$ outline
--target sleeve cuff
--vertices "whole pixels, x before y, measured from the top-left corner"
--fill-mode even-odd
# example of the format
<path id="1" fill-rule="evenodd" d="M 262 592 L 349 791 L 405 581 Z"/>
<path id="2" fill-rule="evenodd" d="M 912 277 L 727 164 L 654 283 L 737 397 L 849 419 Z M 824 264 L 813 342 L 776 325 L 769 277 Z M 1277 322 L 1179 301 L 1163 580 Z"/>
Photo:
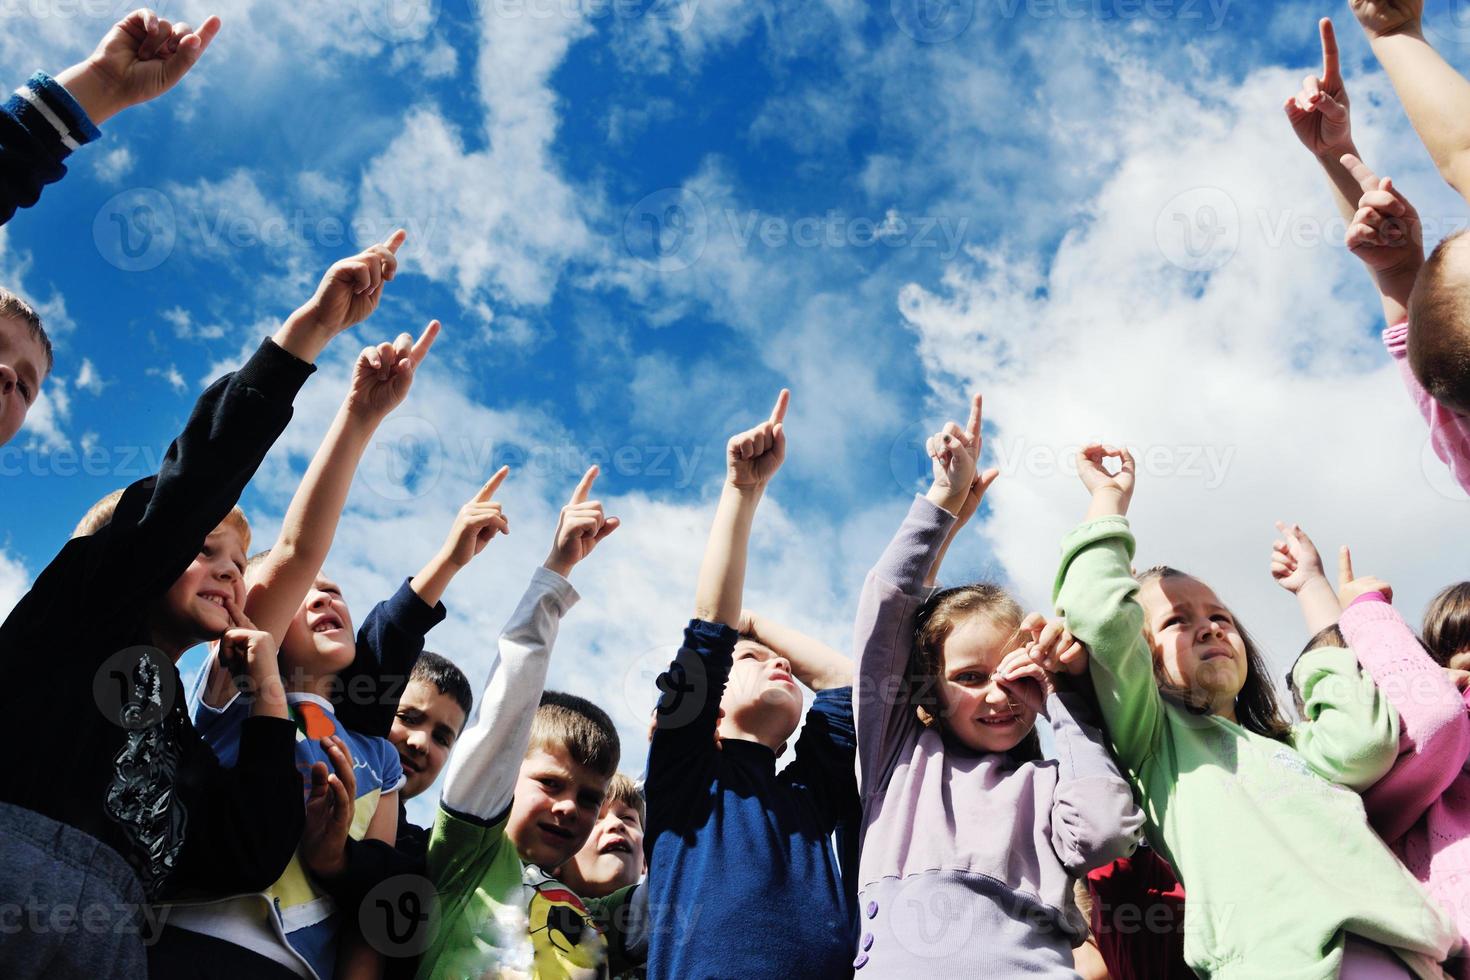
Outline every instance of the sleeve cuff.
<path id="1" fill-rule="evenodd" d="M 431 607 L 411 588 L 411 578 L 405 578 L 397 591 L 385 603 L 385 611 L 391 620 L 408 632 L 420 635 L 425 635 L 446 618 L 447 611 L 442 602 Z"/>
<path id="2" fill-rule="evenodd" d="M 714 647 L 721 647 L 732 650 L 739 637 L 739 632 L 725 624 L 696 619 L 692 619 L 686 628 L 685 644 L 689 649 L 704 651 Z"/>
<path id="3" fill-rule="evenodd" d="M 43 113 L 48 111 L 57 118 L 49 120 L 55 126 L 59 122 L 68 132 L 60 135 L 69 135 L 78 146 L 100 139 L 101 134 L 81 106 L 68 91 L 47 73 L 38 71 L 31 76 L 26 85 L 45 106 Z"/>
<path id="4" fill-rule="evenodd" d="M 1405 320 L 1390 326 L 1382 332 L 1382 340 L 1389 353 L 1396 358 L 1406 357 L 1409 328 L 1409 322 Z"/>
<path id="5" fill-rule="evenodd" d="M 1379 603 L 1386 603 L 1388 599 L 1379 591 L 1375 590 L 1364 593 L 1353 600 L 1350 604 L 1349 608 L 1363 604 L 1376 602 Z"/>
<path id="6" fill-rule="evenodd" d="M 549 595 L 556 601 L 559 614 L 563 616 L 580 600 L 580 595 L 567 579 L 542 565 L 536 568 L 531 579 L 530 588 Z"/>
<path id="7" fill-rule="evenodd" d="M 253 355 L 235 374 L 235 381 L 256 390 L 268 398 L 289 404 L 315 370 L 315 366 L 303 361 L 281 348 L 268 337 Z"/>

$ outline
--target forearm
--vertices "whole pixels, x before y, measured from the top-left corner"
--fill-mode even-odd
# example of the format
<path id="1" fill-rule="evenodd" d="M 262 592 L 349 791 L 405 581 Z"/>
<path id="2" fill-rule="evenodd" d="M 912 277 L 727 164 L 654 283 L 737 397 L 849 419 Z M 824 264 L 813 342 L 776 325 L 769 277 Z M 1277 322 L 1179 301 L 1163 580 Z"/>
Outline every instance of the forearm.
<path id="1" fill-rule="evenodd" d="M 727 483 L 721 496 L 701 566 L 696 594 L 695 618 L 733 627 L 739 623 L 750 533 L 762 491 L 741 489 Z"/>
<path id="2" fill-rule="evenodd" d="M 436 606 L 441 600 L 450 583 L 462 568 L 445 550 L 441 550 L 410 580 L 410 587 L 428 606 Z"/>
<path id="3" fill-rule="evenodd" d="M 957 522 L 949 531 L 937 553 L 924 581 L 924 587 L 931 589 L 937 586 L 941 568 L 951 545 L 961 526 Z"/>
<path id="4" fill-rule="evenodd" d="M 1339 600 L 1325 577 L 1318 575 L 1303 585 L 1296 594 L 1309 634 L 1314 637 L 1323 630 L 1337 623 L 1341 613 Z"/>
<path id="5" fill-rule="evenodd" d="M 309 316 L 299 309 L 292 313 L 272 337 L 273 341 L 284 350 L 308 364 L 312 364 L 332 338 L 333 332 L 325 329 Z"/>
<path id="6" fill-rule="evenodd" d="M 1400 32 L 1371 38 L 1371 47 L 1390 78 L 1411 122 L 1444 178 L 1464 196 L 1470 197 L 1470 84 L 1426 41 L 1420 28 L 1416 26 Z"/>
<path id="7" fill-rule="evenodd" d="M 115 80 L 106 76 L 101 69 L 86 60 L 64 70 L 56 77 L 56 81 L 65 88 L 83 109 L 95 125 L 99 125 L 129 106 L 116 97 L 118 86 Z"/>
<path id="8" fill-rule="evenodd" d="M 1120 516 L 1126 516 L 1128 502 L 1119 491 L 1111 487 L 1105 487 L 1099 489 L 1092 494 L 1088 509 L 1083 523 L 1105 517 Z"/>
<path id="9" fill-rule="evenodd" d="M 289 506 L 281 530 L 255 586 L 247 598 L 246 612 L 253 622 L 281 642 L 297 610 L 327 558 L 357 468 L 376 428 L 376 421 L 352 413 L 345 403 L 339 410 Z"/>
<path id="10" fill-rule="evenodd" d="M 798 630 L 758 615 L 752 615 L 751 624 L 754 638 L 788 660 L 798 680 L 815 692 L 848 686 L 854 684 L 855 664 L 851 659 L 830 646 Z"/>
<path id="11" fill-rule="evenodd" d="M 278 671 L 272 663 L 272 670 L 253 673 L 250 677 L 252 690 L 251 717 L 265 717 L 283 719 L 289 719 L 288 706 L 283 683 Z"/>

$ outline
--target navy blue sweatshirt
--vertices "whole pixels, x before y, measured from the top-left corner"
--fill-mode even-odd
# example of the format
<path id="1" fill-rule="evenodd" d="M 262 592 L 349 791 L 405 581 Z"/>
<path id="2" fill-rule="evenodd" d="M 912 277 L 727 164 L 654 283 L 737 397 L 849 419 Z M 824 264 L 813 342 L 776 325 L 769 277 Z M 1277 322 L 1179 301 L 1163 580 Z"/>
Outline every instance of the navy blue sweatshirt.
<path id="1" fill-rule="evenodd" d="M 658 724 L 649 751 L 646 787 L 650 941 L 647 967 L 650 980 L 699 980 L 716 977 L 850 977 L 856 940 L 854 912 L 830 837 L 841 826 L 854 826 L 859 816 L 851 687 L 820 692 L 806 717 L 793 762 L 777 773 L 775 751 L 753 741 L 725 739 L 720 749 L 714 743 L 719 705 L 729 676 L 737 633 L 729 627 L 695 620 L 686 631 L 684 644 L 670 669 L 659 678 Z"/>
<path id="2" fill-rule="evenodd" d="M 237 765 L 225 770 L 191 724 L 181 680 L 173 663 L 149 644 L 148 612 L 193 561 L 208 534 L 224 519 L 292 414 L 291 400 L 314 369 L 267 340 L 240 370 L 217 381 L 202 394 L 183 432 L 170 446 L 158 474 L 127 487 L 110 522 L 94 534 L 68 541 L 0 627 L 0 738 L 11 748 L 7 778 L 0 781 L 0 800 L 37 811 L 92 835 L 119 852 L 134 868 L 149 899 L 262 891 L 278 878 L 295 850 L 305 823 L 301 781 L 294 762 L 295 727 L 289 719 L 249 718 L 243 726 Z"/>
<path id="3" fill-rule="evenodd" d="M 388 738 L 399 702 L 413 668 L 424 649 L 426 633 L 445 619 L 447 611 L 441 602 L 431 608 L 411 587 L 409 579 L 405 579 L 393 596 L 375 605 L 357 632 L 354 661 L 337 675 L 340 693 L 332 699 L 338 722 L 350 730 L 369 736 Z"/>
<path id="4" fill-rule="evenodd" d="M 100 137 L 100 133 L 69 93 L 45 73 L 37 72 L 0 109 L 0 224 L 8 222 L 18 208 L 30 207 L 36 203 L 44 185 L 60 180 L 67 171 L 62 161 L 74 150 Z"/>

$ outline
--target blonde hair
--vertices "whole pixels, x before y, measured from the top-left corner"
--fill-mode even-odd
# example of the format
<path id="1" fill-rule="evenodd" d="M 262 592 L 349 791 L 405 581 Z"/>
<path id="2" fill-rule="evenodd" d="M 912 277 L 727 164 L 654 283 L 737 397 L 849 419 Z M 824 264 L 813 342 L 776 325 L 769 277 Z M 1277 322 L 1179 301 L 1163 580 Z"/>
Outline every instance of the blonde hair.
<path id="1" fill-rule="evenodd" d="M 540 750 L 564 752 L 570 760 L 610 779 L 616 772 L 620 757 L 620 744 L 616 729 L 608 715 L 594 704 L 580 697 L 555 691 L 545 691 L 542 696 L 533 720 L 528 751 Z"/>
<path id="2" fill-rule="evenodd" d="M 638 813 L 640 825 L 646 822 L 646 802 L 636 783 L 632 778 L 621 772 L 615 772 L 608 784 L 604 802 L 605 806 L 615 802 L 628 806 Z"/>
<path id="3" fill-rule="evenodd" d="M 117 506 L 125 491 L 123 488 L 111 492 L 100 499 L 89 508 L 73 530 L 71 537 L 76 538 L 92 535 L 111 522 Z M 234 529 L 241 538 L 242 550 L 248 552 L 251 536 L 251 529 L 244 512 L 236 504 L 221 522 L 221 526 L 228 526 Z"/>
<path id="4" fill-rule="evenodd" d="M 46 375 L 50 374 L 54 367 L 54 354 L 51 342 L 44 328 L 40 317 L 33 307 L 9 290 L 0 287 L 0 319 L 15 319 L 27 327 L 31 335 L 43 349 L 46 361 Z"/>

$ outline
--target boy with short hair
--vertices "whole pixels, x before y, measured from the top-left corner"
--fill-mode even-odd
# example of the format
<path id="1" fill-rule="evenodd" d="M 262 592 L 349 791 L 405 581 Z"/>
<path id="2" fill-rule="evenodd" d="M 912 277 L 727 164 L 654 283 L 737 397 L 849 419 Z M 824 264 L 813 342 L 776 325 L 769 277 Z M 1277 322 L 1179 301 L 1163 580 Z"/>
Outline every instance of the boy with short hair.
<path id="1" fill-rule="evenodd" d="M 644 827 L 646 819 L 646 806 L 642 793 L 632 778 L 619 771 L 610 780 L 598 820 L 584 845 L 573 858 L 559 869 L 556 876 L 583 899 L 604 898 L 623 888 L 635 885 L 642 879 L 644 868 Z"/>
<path id="2" fill-rule="evenodd" d="M 42 384 L 53 368 L 54 358 L 51 344 L 38 314 L 30 305 L 10 291 L 0 288 L 0 445 L 4 445 L 19 431 L 29 410 L 39 395 Z"/>
<path id="3" fill-rule="evenodd" d="M 17 208 L 34 206 L 44 186 L 62 178 L 66 172 L 64 161 L 71 152 L 101 136 L 97 126 L 124 109 L 156 98 L 173 87 L 197 62 L 221 26 L 218 17 L 209 17 L 196 32 L 186 24 L 173 25 L 148 9 L 137 9 L 113 26 L 88 58 L 53 78 L 41 71 L 33 75 L 0 109 L 0 225 L 9 221 Z"/>
<path id="4" fill-rule="evenodd" d="M 148 900 L 259 890 L 277 877 L 295 849 L 303 821 L 301 781 L 292 764 L 293 727 L 286 717 L 272 637 L 250 626 L 242 610 L 246 528 L 231 516 L 239 495 L 291 416 L 291 400 L 314 369 L 312 361 L 333 337 L 373 312 L 381 295 L 381 245 L 332 265 L 311 298 L 239 370 L 207 388 L 156 474 L 125 489 L 108 520 L 91 534 L 69 540 L 0 627 L 0 665 L 10 682 L 0 687 L 0 716 L 29 749 L 14 758 L 0 800 L 88 834 L 130 864 Z M 188 719 L 175 662 L 188 648 L 224 634 L 226 660 L 262 692 L 243 728 L 238 763 L 226 770 Z M 59 865 L 0 877 L 11 897 L 34 894 L 73 873 Z M 148 953 L 155 971 L 163 972 L 186 938 L 166 927 Z M 41 741 L 23 734 L 45 732 Z"/>
<path id="5" fill-rule="evenodd" d="M 841 826 L 855 827 L 859 812 L 852 693 L 854 665 L 845 657 L 798 657 L 799 645 L 785 651 L 792 659 L 738 634 L 748 543 L 756 507 L 785 456 L 784 417 L 790 393 L 783 390 L 768 421 L 731 439 L 727 448 L 727 476 L 700 572 L 695 614 L 675 661 L 657 683 L 662 694 L 647 764 L 649 908 L 659 910 L 659 921 L 651 921 L 647 975 L 652 979 L 721 976 L 850 977 L 856 940 L 853 904 L 831 838 Z M 818 692 L 790 765 L 778 773 L 775 763 L 802 719 L 803 700 L 796 677 Z M 719 908 L 717 926 L 692 911 Z"/>
<path id="6" fill-rule="evenodd" d="M 478 713 L 450 761 L 428 853 L 429 874 L 438 894 L 439 927 L 420 964 L 420 978 L 502 975 L 509 971 L 544 978 L 605 975 L 630 952 L 621 916 L 604 914 L 629 898 L 627 890 L 602 903 L 585 903 L 549 875 L 579 851 L 594 825 L 619 756 L 617 733 L 604 712 L 580 698 L 543 692 L 550 654 L 562 618 L 579 597 L 565 576 L 619 525 L 587 496 L 598 469 L 590 468 L 560 515 L 552 553 L 538 570 L 499 639 L 499 655 L 481 698 Z M 605 937 L 596 922 L 611 923 L 611 935 Z"/>

